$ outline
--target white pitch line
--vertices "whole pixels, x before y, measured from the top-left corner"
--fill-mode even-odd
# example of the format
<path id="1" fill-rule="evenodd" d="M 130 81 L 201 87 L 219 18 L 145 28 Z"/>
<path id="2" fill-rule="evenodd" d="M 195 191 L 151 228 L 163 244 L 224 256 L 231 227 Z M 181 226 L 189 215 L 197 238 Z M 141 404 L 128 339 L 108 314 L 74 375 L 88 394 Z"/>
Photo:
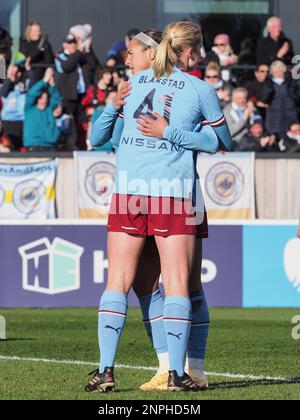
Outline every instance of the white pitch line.
<path id="1" fill-rule="evenodd" d="M 226 378 L 235 379 L 240 379 L 259 380 L 279 381 L 283 382 L 287 381 L 291 381 L 292 379 L 293 378 L 283 377 L 261 376 L 237 374 L 224 373 L 210 372 L 204 372 L 209 376 L 222 377 Z"/>
<path id="2" fill-rule="evenodd" d="M 49 363 L 59 364 L 76 365 L 97 366 L 100 364 L 96 362 L 90 362 L 71 360 L 58 360 L 54 359 L 36 358 L 27 357 L 11 356 L 4 356 L 0 355 L 0 360 L 22 361 L 36 362 Z M 144 370 L 155 371 L 158 369 L 154 367 L 133 366 L 129 365 L 115 365 L 116 368 L 120 368 L 137 370 L 139 369 Z"/>
<path id="3" fill-rule="evenodd" d="M 37 358 L 26 357 L 12 356 L 4 356 L 0 355 L 0 360 L 21 361 L 37 362 L 48 363 L 62 364 L 77 365 L 89 365 L 89 366 L 93 365 L 97 365 L 97 363 L 80 361 L 68 360 L 57 360 L 53 359 Z"/>
<path id="4" fill-rule="evenodd" d="M 0 360 L 21 361 L 37 362 L 48 363 L 60 364 L 73 365 L 77 365 L 96 366 L 99 364 L 96 362 L 90 362 L 71 360 L 62 360 L 39 358 L 24 357 L 14 356 L 4 356 L 0 355 Z M 241 374 L 235 374 L 215 372 L 205 372 L 206 376 L 220 377 L 234 379 L 262 380 L 279 381 L 285 382 L 291 380 L 291 378 L 283 377 L 260 376 Z M 138 370 L 157 371 L 156 367 L 135 366 L 122 364 L 115 366 L 116 368 Z"/>

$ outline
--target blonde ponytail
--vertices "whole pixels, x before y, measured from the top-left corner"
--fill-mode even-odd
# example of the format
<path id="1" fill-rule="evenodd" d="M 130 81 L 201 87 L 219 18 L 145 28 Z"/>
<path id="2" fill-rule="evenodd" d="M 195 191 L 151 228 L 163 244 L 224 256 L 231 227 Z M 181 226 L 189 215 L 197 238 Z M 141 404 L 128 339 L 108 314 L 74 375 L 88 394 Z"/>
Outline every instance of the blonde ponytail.
<path id="1" fill-rule="evenodd" d="M 154 68 L 155 77 L 169 76 L 173 71 L 175 66 L 179 63 L 181 54 L 188 48 L 192 48 L 194 51 L 198 51 L 202 48 L 203 42 L 201 27 L 193 22 L 183 21 L 179 22 L 174 22 L 166 26 L 166 27 L 163 33 L 162 40 L 156 51 L 156 55 L 153 70 Z"/>
<path id="2" fill-rule="evenodd" d="M 177 56 L 173 48 L 172 48 L 170 40 L 164 37 L 162 41 L 156 50 L 156 55 L 154 63 L 154 68 L 155 76 L 158 77 L 165 75 L 169 76 L 173 71 L 175 65 L 177 64 L 178 60 Z"/>

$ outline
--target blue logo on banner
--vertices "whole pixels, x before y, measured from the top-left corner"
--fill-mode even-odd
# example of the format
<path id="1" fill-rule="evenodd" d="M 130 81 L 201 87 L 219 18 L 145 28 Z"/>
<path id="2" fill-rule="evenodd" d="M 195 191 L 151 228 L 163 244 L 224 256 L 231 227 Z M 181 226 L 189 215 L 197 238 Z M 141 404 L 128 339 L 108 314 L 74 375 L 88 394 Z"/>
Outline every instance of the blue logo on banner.
<path id="1" fill-rule="evenodd" d="M 245 226 L 243 234 L 243 276 L 244 280 L 243 291 L 243 303 L 245 307 L 300 307 L 300 239 L 295 237 L 296 230 L 296 226 L 272 226 Z"/>
<path id="2" fill-rule="evenodd" d="M 46 189 L 44 185 L 38 180 L 33 179 L 29 179 L 21 182 L 15 187 L 14 194 L 14 204 L 17 209 L 21 212 L 25 214 L 31 214 L 40 210 L 40 208 L 43 202 L 42 200 L 46 195 Z"/>
<path id="3" fill-rule="evenodd" d="M 244 176 L 240 169 L 237 166 L 230 162 L 224 162 L 216 164 L 212 167 L 207 175 L 206 182 L 206 191 L 212 201 L 217 204 L 223 206 L 232 205 L 238 201 L 242 195 L 244 190 Z"/>

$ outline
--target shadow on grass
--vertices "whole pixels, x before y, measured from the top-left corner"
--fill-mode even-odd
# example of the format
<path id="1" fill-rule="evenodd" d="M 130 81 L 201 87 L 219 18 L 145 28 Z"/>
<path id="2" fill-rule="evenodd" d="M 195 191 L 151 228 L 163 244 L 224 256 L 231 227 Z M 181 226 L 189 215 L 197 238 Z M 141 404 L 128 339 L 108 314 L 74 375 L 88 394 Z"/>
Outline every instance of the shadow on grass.
<path id="1" fill-rule="evenodd" d="M 296 384 L 300 384 L 300 378 L 289 378 L 291 379 L 283 380 L 270 380 L 266 379 L 251 381 L 244 381 L 226 382 L 214 383 L 210 384 L 209 389 L 210 391 L 222 389 L 223 389 L 246 388 L 254 386 L 266 386 L 281 385 Z"/>
<path id="2" fill-rule="evenodd" d="M 215 391 L 225 389 L 250 388 L 248 387 L 265 386 L 283 385 L 294 384 L 300 384 L 300 378 L 291 378 L 286 380 L 272 380 L 264 379 L 260 380 L 244 381 L 222 382 L 218 383 L 210 383 L 208 390 L 203 393 L 203 395 L 211 391 Z M 137 392 L 137 388 L 118 389 L 118 388 L 114 391 L 110 391 L 106 393 L 98 393 L 98 395 L 105 397 L 106 396 L 109 400 L 109 396 L 117 394 L 120 395 L 130 392 L 132 393 Z M 167 395 L 171 391 L 152 391 L 155 392 L 159 392 L 160 395 Z M 96 391 L 92 394 L 97 394 Z"/>
<path id="3" fill-rule="evenodd" d="M 2 343 L 13 341 L 32 341 L 36 339 L 33 338 L 7 338 L 9 339 L 1 340 L 0 339 L 0 343 L 4 342 Z"/>

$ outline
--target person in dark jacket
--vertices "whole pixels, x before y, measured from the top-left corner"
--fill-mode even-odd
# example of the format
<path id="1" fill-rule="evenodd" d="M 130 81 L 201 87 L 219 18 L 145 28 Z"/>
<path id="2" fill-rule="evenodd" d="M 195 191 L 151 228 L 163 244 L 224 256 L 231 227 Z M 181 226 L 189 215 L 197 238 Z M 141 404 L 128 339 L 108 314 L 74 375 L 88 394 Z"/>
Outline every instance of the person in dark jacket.
<path id="1" fill-rule="evenodd" d="M 249 100 L 252 101 L 262 116 L 265 121 L 266 113 L 266 105 L 262 101 L 262 95 L 263 89 L 265 85 L 265 82 L 269 73 L 269 67 L 263 64 L 258 66 L 255 72 L 255 79 L 247 82 L 245 85 L 246 90 L 247 88 Z"/>
<path id="2" fill-rule="evenodd" d="M 0 55 L 4 56 L 6 63 L 7 68 L 11 60 L 11 48 L 13 41 L 12 43 L 12 38 L 8 32 L 0 26 Z"/>
<path id="3" fill-rule="evenodd" d="M 270 135 L 265 131 L 262 118 L 258 115 L 256 115 L 250 119 L 249 127 L 249 131 L 244 136 L 239 143 L 235 143 L 234 151 L 240 151 L 247 152 L 245 151 L 262 152 L 279 152 L 278 144 L 275 135 Z"/>
<path id="4" fill-rule="evenodd" d="M 78 148 L 85 150 L 86 146 L 84 138 L 85 133 L 81 132 L 79 117 L 81 110 L 81 102 L 86 93 L 89 83 L 88 65 L 85 54 L 79 50 L 76 38 L 70 34 L 65 39 L 63 45 L 63 51 L 58 56 L 55 61 L 57 73 L 56 74 L 56 83 L 61 93 L 63 100 L 63 106 L 66 111 L 73 116 L 75 123 L 76 121 L 78 132 Z"/>
<path id="5" fill-rule="evenodd" d="M 79 51 L 76 38 L 70 34 L 65 39 L 63 45 L 63 51 L 58 56 L 55 61 L 57 74 L 56 75 L 56 83 L 61 92 L 63 99 L 63 105 L 68 112 L 75 115 L 74 116 L 76 120 L 79 105 L 87 90 L 89 79 L 87 61 L 85 56 L 86 55 Z"/>
<path id="6" fill-rule="evenodd" d="M 287 134 L 284 137 L 280 142 L 280 150 L 283 152 L 287 152 L 292 153 L 296 152 L 299 153 L 300 151 L 300 123 L 296 121 L 292 123 L 291 123 L 288 130 Z"/>
<path id="7" fill-rule="evenodd" d="M 87 61 L 89 76 L 89 83 L 94 85 L 95 81 L 95 74 L 96 70 L 99 66 L 99 61 L 93 49 L 92 45 L 93 39 L 92 26 L 89 24 L 85 24 L 83 25 L 76 25 L 69 29 L 69 33 L 75 37 L 77 42 L 78 48 L 82 53 L 84 53 Z"/>
<path id="8" fill-rule="evenodd" d="M 298 111 L 297 106 L 300 100 L 300 89 L 298 85 L 287 72 L 287 66 L 282 62 L 277 60 L 272 64 L 270 69 L 271 77 L 266 80 L 262 95 L 262 102 L 268 105 L 266 116 L 266 128 L 269 133 L 276 134 L 281 138 L 283 138 L 287 131 L 291 123 L 298 120 Z"/>
<path id="9" fill-rule="evenodd" d="M 282 30 L 282 22 L 280 18 L 276 17 L 273 17 L 268 20 L 267 24 L 268 32 L 268 36 L 259 40 L 257 47 L 257 65 L 264 64 L 270 65 L 274 61 L 279 59 L 280 60 L 287 64 L 291 64 L 292 59 L 294 55 L 293 44 L 291 40 L 286 37 Z"/>
<path id="10" fill-rule="evenodd" d="M 53 53 L 52 48 L 46 36 L 43 34 L 41 25 L 38 22 L 28 23 L 25 33 L 25 39 L 21 40 L 20 51 L 26 58 L 26 62 L 25 67 L 28 72 L 29 81 L 29 88 L 33 86 L 37 81 L 41 80 L 44 76 L 46 68 L 50 65 L 54 63 L 54 57 Z"/>

